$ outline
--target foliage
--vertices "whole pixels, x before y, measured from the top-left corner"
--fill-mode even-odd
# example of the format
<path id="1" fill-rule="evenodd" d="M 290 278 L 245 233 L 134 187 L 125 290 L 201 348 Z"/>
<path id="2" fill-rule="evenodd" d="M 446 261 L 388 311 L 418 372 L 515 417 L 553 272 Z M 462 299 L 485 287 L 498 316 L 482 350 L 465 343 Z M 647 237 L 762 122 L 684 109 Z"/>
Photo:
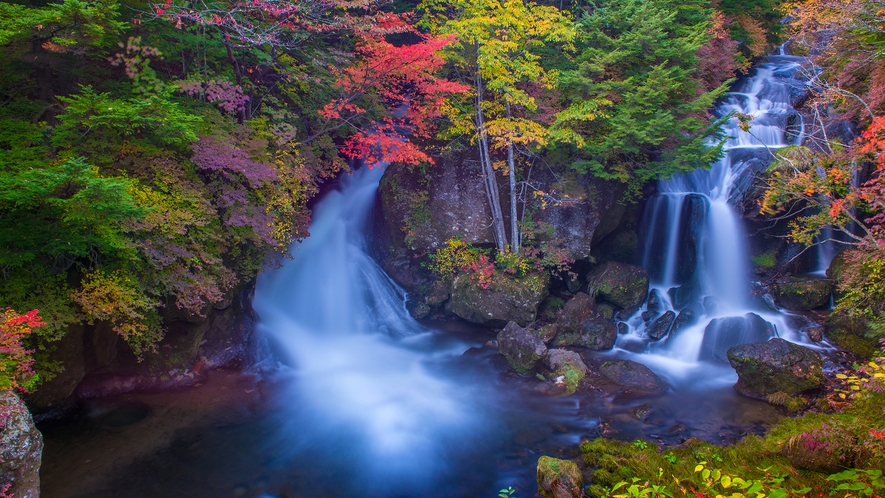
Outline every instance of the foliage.
<path id="1" fill-rule="evenodd" d="M 753 257 L 754 265 L 763 268 L 772 268 L 776 266 L 776 254 L 773 250 Z"/>
<path id="2" fill-rule="evenodd" d="M 719 121 L 709 121 L 705 111 L 727 87 L 713 74 L 702 75 L 709 83 L 718 81 L 721 85 L 702 92 L 695 74 L 698 69 L 698 53 L 708 40 L 720 37 L 727 46 L 724 33 L 712 29 L 708 21 L 712 13 L 693 3 L 685 3 L 602 0 L 579 20 L 579 52 L 575 68 L 562 73 L 562 93 L 570 109 L 583 106 L 586 101 L 611 101 L 603 117 L 574 128 L 583 138 L 573 153 L 575 169 L 598 177 L 629 182 L 635 191 L 644 182 L 707 166 L 721 154 L 721 143 L 712 147 L 706 145 L 709 137 L 718 137 Z"/>
<path id="3" fill-rule="evenodd" d="M 34 328 L 45 325 L 39 316 L 37 310 L 33 310 L 24 314 L 20 314 L 9 308 L 0 309 L 0 390 L 15 389 L 25 392 L 37 382 L 37 376 L 32 368 L 34 361 L 32 357 L 33 351 L 25 348 L 22 342 L 23 338 L 30 334 Z"/>
<path id="4" fill-rule="evenodd" d="M 882 470 L 866 470 L 849 469 L 832 475 L 827 479 L 839 483 L 833 490 L 851 492 L 861 497 L 870 497 L 879 496 L 885 488 L 885 480 L 882 479 Z"/>

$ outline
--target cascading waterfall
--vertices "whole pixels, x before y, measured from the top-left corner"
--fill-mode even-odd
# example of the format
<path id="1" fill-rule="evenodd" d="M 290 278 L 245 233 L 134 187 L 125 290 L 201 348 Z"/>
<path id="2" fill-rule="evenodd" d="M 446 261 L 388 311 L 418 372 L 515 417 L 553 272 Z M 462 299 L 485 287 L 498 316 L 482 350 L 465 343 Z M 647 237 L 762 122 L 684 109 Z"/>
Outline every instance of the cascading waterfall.
<path id="1" fill-rule="evenodd" d="M 404 293 L 365 251 L 365 230 L 383 169 L 362 169 L 343 179 L 343 189 L 329 193 L 315 208 L 310 237 L 293 247 L 294 260 L 286 262 L 281 269 L 263 273 L 257 284 L 254 306 L 261 319 L 260 329 L 274 341 L 274 349 L 290 370 L 292 391 L 284 401 L 293 407 L 281 411 L 289 444 L 302 453 L 317 453 L 310 458 L 328 458 L 327 465 L 348 476 L 341 480 L 359 482 L 359 495 L 389 496 L 418 493 L 457 459 L 449 450 L 462 455 L 466 450 L 462 446 L 481 415 L 475 397 L 469 398 L 469 389 L 459 386 L 449 377 L 434 371 L 434 358 L 459 355 L 469 347 L 462 344 L 440 344 L 432 332 L 425 329 L 406 312 Z"/>
<path id="2" fill-rule="evenodd" d="M 751 127 L 745 131 L 736 117 L 725 125 L 726 140 L 724 156 L 707 170 L 698 170 L 658 183 L 658 194 L 649 200 L 644 217 L 645 250 L 643 264 L 650 274 L 650 300 L 642 309 L 627 320 L 629 333 L 618 339 L 619 348 L 642 356 L 639 360 L 654 367 L 676 383 L 731 382 L 735 374 L 725 364 L 725 351 L 732 346 L 747 342 L 764 341 L 776 335 L 795 342 L 807 342 L 803 335 L 790 326 L 790 316 L 754 302 L 751 298 L 749 256 L 745 232 L 732 205 L 748 188 L 754 174 L 769 164 L 775 149 L 801 143 L 804 137 L 801 116 L 791 107 L 791 90 L 802 83 L 794 78 L 802 59 L 781 54 L 772 56 L 722 99 L 714 112 L 721 117 L 733 112 L 752 116 Z M 671 333 L 657 342 L 653 336 L 669 329 Z"/>

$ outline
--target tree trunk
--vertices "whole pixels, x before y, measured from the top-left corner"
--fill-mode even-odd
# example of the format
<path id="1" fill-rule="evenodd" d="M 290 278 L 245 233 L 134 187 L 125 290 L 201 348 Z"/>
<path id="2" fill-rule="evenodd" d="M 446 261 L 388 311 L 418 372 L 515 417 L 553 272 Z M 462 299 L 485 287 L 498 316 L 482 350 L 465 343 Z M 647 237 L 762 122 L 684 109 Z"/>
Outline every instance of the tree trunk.
<path id="1" fill-rule="evenodd" d="M 514 154 L 514 148 L 512 140 L 508 140 L 507 156 L 509 175 L 510 201 L 511 231 L 511 251 L 517 254 L 520 250 L 520 233 L 518 228 L 517 207 L 517 201 L 516 172 Z M 506 116 L 509 121 L 511 117 L 511 107 L 509 102 L 506 106 Z"/>
<path id="2" fill-rule="evenodd" d="M 492 165 L 488 141 L 484 124 L 484 115 L 482 109 L 482 96 L 483 92 L 482 77 L 477 69 L 476 76 L 477 95 L 476 106 L 477 129 L 479 137 L 478 143 L 486 191 L 492 217 L 492 226 L 497 249 L 502 252 L 506 250 L 507 239 L 505 231 L 497 183 Z"/>

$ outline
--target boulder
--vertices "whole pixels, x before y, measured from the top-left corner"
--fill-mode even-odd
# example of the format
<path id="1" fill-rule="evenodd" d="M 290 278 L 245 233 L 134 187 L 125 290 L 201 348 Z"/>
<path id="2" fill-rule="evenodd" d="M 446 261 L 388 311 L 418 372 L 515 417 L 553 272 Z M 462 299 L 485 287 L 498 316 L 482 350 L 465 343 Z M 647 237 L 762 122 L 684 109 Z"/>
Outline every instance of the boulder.
<path id="1" fill-rule="evenodd" d="M 659 289 L 652 289 L 649 293 L 647 302 L 646 303 L 646 310 L 650 312 L 657 313 L 661 312 L 664 308 L 661 295 Z"/>
<path id="2" fill-rule="evenodd" d="M 539 460 L 537 466 L 537 472 L 538 494 L 543 498 L 579 498 L 583 496 L 583 477 L 576 463 L 572 461 L 543 456 Z"/>
<path id="3" fill-rule="evenodd" d="M 843 274 L 846 262 L 846 257 L 850 255 L 852 250 L 850 249 L 846 249 L 839 252 L 831 261 L 826 273 L 827 278 L 831 280 L 836 285 L 838 285 L 842 279 Z"/>
<path id="4" fill-rule="evenodd" d="M 536 319 L 538 307 L 548 293 L 549 275 L 545 273 L 534 273 L 518 279 L 500 274 L 492 284 L 486 289 L 479 285 L 466 275 L 459 275 L 452 284 L 451 297 L 448 303 L 448 311 L 470 322 L 496 327 L 501 327 L 511 320 L 524 327 Z"/>
<path id="5" fill-rule="evenodd" d="M 526 374 L 533 370 L 538 361 L 546 354 L 547 348 L 543 341 L 532 332 L 511 321 L 497 336 L 498 352 L 505 357 L 512 368 L 519 373 Z"/>
<path id="6" fill-rule="evenodd" d="M 630 360 L 613 360 L 603 363 L 599 370 L 601 375 L 612 382 L 620 386 L 643 391 L 656 392 L 660 392 L 667 389 L 667 384 L 651 370 L 644 365 Z"/>
<path id="7" fill-rule="evenodd" d="M 617 336 L 617 328 L 613 322 L 604 318 L 601 313 L 596 310 L 593 299 L 587 294 L 579 293 L 566 303 L 557 320 L 557 334 L 553 341 L 554 345 L 558 347 L 574 346 L 583 347 L 595 350 L 604 350 L 612 348 Z"/>
<path id="8" fill-rule="evenodd" d="M 547 324 L 542 326 L 534 331 L 535 335 L 538 337 L 546 344 L 550 343 L 555 337 L 558 331 L 558 328 L 556 324 Z"/>
<path id="9" fill-rule="evenodd" d="M 590 284 L 590 293 L 600 297 L 624 309 L 636 308 L 644 302 L 648 294 L 649 280 L 648 273 L 642 268 L 638 266 L 610 261 L 599 266 L 588 277 Z"/>
<path id="10" fill-rule="evenodd" d="M 674 337 L 682 330 L 696 323 L 696 315 L 694 311 L 689 308 L 685 308 L 677 315 L 670 330 L 670 336 Z"/>
<path id="11" fill-rule="evenodd" d="M 558 384 L 563 384 L 566 388 L 568 394 L 574 393 L 581 379 L 585 377 L 588 369 L 578 353 L 562 349 L 549 349 L 544 358 L 544 362 L 546 367 L 551 370 L 554 381 Z"/>
<path id="12" fill-rule="evenodd" d="M 659 340 L 666 336 L 670 330 L 676 318 L 676 314 L 673 310 L 668 310 L 652 322 L 648 328 L 647 333 L 650 339 L 655 340 Z"/>
<path id="13" fill-rule="evenodd" d="M 718 318 L 711 321 L 706 327 L 701 347 L 701 359 L 708 360 L 728 361 L 727 353 L 729 348 L 742 344 L 763 342 L 774 336 L 775 332 L 773 326 L 755 313 L 748 313 L 743 316 Z"/>
<path id="14" fill-rule="evenodd" d="M 39 472 L 41 464 L 43 445 L 42 435 L 36 428 L 28 410 L 15 393 L 10 390 L 0 391 L 0 490 L 3 496 L 13 496 L 17 498 L 38 498 L 40 494 Z"/>
<path id="15" fill-rule="evenodd" d="M 779 305 L 789 310 L 798 311 L 806 311 L 829 305 L 832 287 L 829 281 L 821 279 L 792 277 L 787 277 L 775 281 L 775 297 Z"/>
<path id="16" fill-rule="evenodd" d="M 758 399 L 766 399 L 768 395 L 780 392 L 792 395 L 820 387 L 822 380 L 822 361 L 819 355 L 811 349 L 791 343 L 780 338 L 776 338 L 766 342 L 739 345 L 729 349 L 727 353 L 729 362 L 737 372 L 739 378 L 734 388 L 741 394 Z"/>

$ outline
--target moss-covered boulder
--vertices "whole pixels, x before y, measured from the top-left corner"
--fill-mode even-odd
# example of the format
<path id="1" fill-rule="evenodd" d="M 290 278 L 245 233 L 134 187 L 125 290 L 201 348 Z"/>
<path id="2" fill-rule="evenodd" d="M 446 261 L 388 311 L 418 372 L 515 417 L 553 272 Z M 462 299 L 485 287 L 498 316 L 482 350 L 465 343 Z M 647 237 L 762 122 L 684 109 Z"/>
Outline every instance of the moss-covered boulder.
<path id="1" fill-rule="evenodd" d="M 505 357 L 512 368 L 520 373 L 525 374 L 530 372 L 547 351 L 547 347 L 541 339 L 531 331 L 523 328 L 511 320 L 497 336 L 498 352 Z"/>
<path id="2" fill-rule="evenodd" d="M 535 320 L 539 305 L 548 295 L 549 276 L 545 273 L 534 273 L 517 279 L 500 273 L 488 288 L 484 288 L 475 282 L 467 275 L 460 275 L 453 281 L 448 308 L 450 312 L 470 322 L 501 328 L 511 320 L 524 327 Z"/>
<path id="3" fill-rule="evenodd" d="M 38 431 L 28 410 L 15 393 L 9 390 L 0 391 L 0 489 L 4 492 L 3 496 L 13 496 L 17 498 L 38 498 L 40 494 L 39 470 L 41 463 L 43 444 L 42 434 Z M 10 485 L 8 489 L 4 489 L 6 485 Z"/>
<path id="4" fill-rule="evenodd" d="M 822 372 L 822 361 L 819 355 L 811 349 L 791 343 L 779 338 L 775 338 L 766 342 L 760 343 L 742 344 L 727 350 L 728 360 L 739 376 L 735 388 L 739 393 L 752 398 L 765 399 L 770 395 L 779 392 L 794 395 L 820 387 L 823 379 Z"/>
<path id="5" fill-rule="evenodd" d="M 668 388 L 667 384 L 650 369 L 644 365 L 630 360 L 612 360 L 604 363 L 600 366 L 599 371 L 601 375 L 610 381 L 622 387 L 643 391 L 652 392 L 660 392 L 664 391 Z"/>
<path id="6" fill-rule="evenodd" d="M 638 266 L 611 261 L 598 266 L 588 277 L 590 294 L 595 295 L 624 309 L 634 309 L 641 305 L 648 295 L 649 281 L 648 273 L 642 268 Z"/>
<path id="7" fill-rule="evenodd" d="M 544 364 L 552 373 L 553 382 L 565 386 L 567 394 L 573 394 L 576 390 L 581 379 L 585 377 L 588 369 L 578 353 L 572 351 L 561 349 L 549 349 L 544 358 Z"/>
<path id="8" fill-rule="evenodd" d="M 552 343 L 557 347 L 577 346 L 595 350 L 606 350 L 612 348 L 617 337 L 617 327 L 611 320 L 607 320 L 599 310 L 597 310 L 593 299 L 587 294 L 579 293 L 566 303 L 559 315 L 556 323 L 557 327 L 557 334 Z"/>
<path id="9" fill-rule="evenodd" d="M 831 280 L 837 286 L 842 279 L 846 263 L 846 257 L 851 254 L 852 249 L 845 249 L 838 253 L 831 261 L 826 273 L 827 278 Z"/>
<path id="10" fill-rule="evenodd" d="M 575 462 L 568 460 L 558 459 L 546 456 L 541 456 L 537 465 L 537 472 L 538 494 L 543 498 L 578 498 L 582 497 L 583 478 L 579 468 Z"/>
<path id="11" fill-rule="evenodd" d="M 795 311 L 806 311 L 829 305 L 832 286 L 829 281 L 821 279 L 793 277 L 786 277 L 776 281 L 774 292 L 778 304 L 784 308 Z"/>

